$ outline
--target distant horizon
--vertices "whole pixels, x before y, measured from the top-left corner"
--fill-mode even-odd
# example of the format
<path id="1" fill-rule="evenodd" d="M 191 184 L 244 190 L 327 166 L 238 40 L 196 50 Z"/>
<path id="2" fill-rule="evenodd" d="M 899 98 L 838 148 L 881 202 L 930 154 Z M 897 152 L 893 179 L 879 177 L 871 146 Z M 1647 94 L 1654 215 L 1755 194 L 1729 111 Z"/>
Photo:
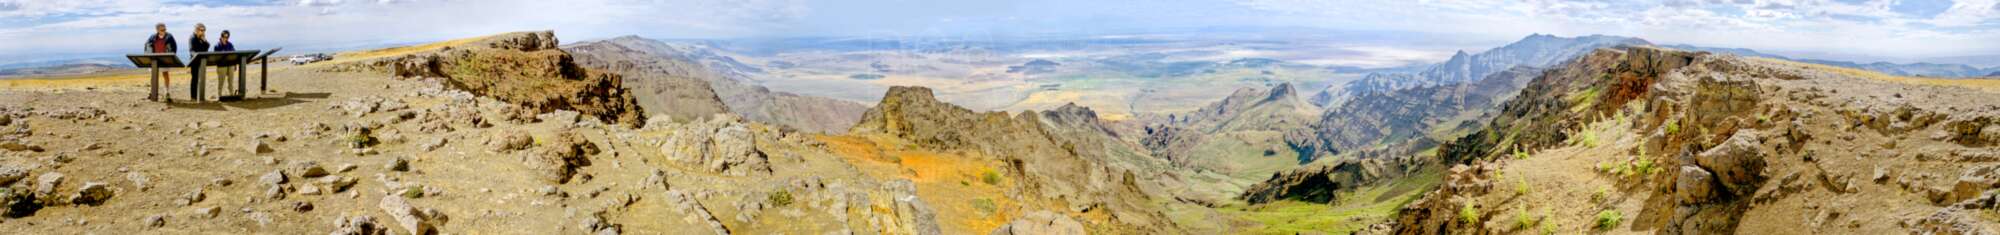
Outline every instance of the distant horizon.
<path id="1" fill-rule="evenodd" d="M 1055 0 L 943 2 L 896 0 L 825 1 L 819 0 L 591 0 L 555 2 L 515 0 L 469 2 L 422 0 L 232 0 L 210 1 L 166 0 L 101 0 L 67 1 L 0 0 L 0 42 L 0 64 L 8 64 L 51 57 L 86 57 L 96 53 L 119 54 L 134 50 L 156 22 L 168 23 L 170 32 L 185 42 L 196 22 L 209 24 L 211 41 L 222 30 L 233 30 L 244 48 L 286 47 L 290 51 L 418 43 L 522 30 L 554 30 L 568 39 L 599 39 L 630 35 L 661 39 L 738 40 L 782 38 L 986 38 L 1015 39 L 1070 35 L 1106 35 L 1184 32 L 1206 30 L 1239 30 L 1246 34 L 1268 33 L 1267 37 L 1288 37 L 1295 32 L 1366 32 L 1422 40 L 1409 46 L 1477 51 L 1537 33 L 1569 37 L 1596 34 L 1641 38 L 1655 43 L 1750 49 L 1794 57 L 1873 63 L 1936 62 L 1959 57 L 2000 58 L 2000 4 L 1990 0 L 1863 1 L 1811 2 L 1767 1 L 1724 2 L 1685 0 L 1659 1 L 1514 1 L 1492 0 L 1391 2 L 1337 0 L 1325 1 L 1284 0 L 1062 1 Z"/>
<path id="2" fill-rule="evenodd" d="M 1913 58 L 1870 60 L 1864 59 L 1878 58 L 1865 55 L 1768 50 L 1756 48 L 1734 48 L 1682 43 L 1662 42 L 1640 37 L 1604 34 L 1564 35 L 1545 33 L 1530 33 L 1511 40 L 1502 41 L 1426 38 L 1434 43 L 1421 46 L 1437 50 L 1429 62 L 1387 66 L 1360 66 L 1364 68 L 1385 68 L 1418 65 L 1445 61 L 1455 51 L 1477 53 L 1509 44 L 1533 35 L 1549 35 L 1566 38 L 1597 36 L 1630 37 L 1648 41 L 1657 45 L 1686 45 L 1690 46 L 1753 50 L 1757 52 L 1788 57 L 1792 59 L 1810 59 L 1851 62 L 1862 64 L 1881 63 L 1910 64 L 1926 63 L 1939 64 L 1959 64 L 1982 68 L 2000 68 L 2000 61 L 1985 65 L 1944 61 L 1954 57 Z M 1161 39 L 1157 37 L 1191 36 L 1201 31 L 1180 31 L 1132 32 L 1097 34 L 1064 34 L 1054 33 L 1040 36 L 982 40 L 968 40 L 963 37 L 945 36 L 874 37 L 868 36 L 774 36 L 719 38 L 677 37 L 658 37 L 635 34 L 624 34 L 583 38 L 569 38 L 560 30 L 552 30 L 564 45 L 580 42 L 596 41 L 631 36 L 655 40 L 672 41 L 704 41 L 737 42 L 804 40 L 917 40 L 933 42 L 983 43 L 988 42 L 1031 42 L 1041 40 L 1084 40 L 1101 37 L 1128 36 L 1154 36 L 1146 39 L 1175 40 L 1180 39 Z M 122 61 L 122 56 L 131 53 L 119 51 L 104 52 L 21 56 L 28 59 L 0 57 L 0 69 L 63 65 L 67 62 L 106 59 Z M 510 30 L 468 36 L 394 42 L 352 42 L 335 46 L 295 48 L 287 46 L 283 54 L 326 53 L 413 45 L 511 32 L 543 30 Z M 1250 39 L 1240 35 L 1234 37 L 1210 35 L 1202 35 L 1200 40 L 1227 41 L 1247 41 L 1268 39 Z M 1328 29 L 1317 29 L 1321 33 L 1336 33 L 1345 31 Z M 2000 59 L 2000 55 L 1960 57 L 1989 57 Z M 1294 28 L 1290 30 L 1311 31 L 1315 29 Z M 1310 38 L 1314 40 L 1335 40 L 1332 38 Z M 1365 42 L 1371 40 L 1353 40 L 1345 42 Z M 1302 37 L 1291 35 L 1286 37 L 1297 39 Z M 1437 44 L 1448 44 L 1457 46 L 1441 46 Z M 1413 35 L 1418 33 L 1402 32 Z M 1415 45 L 1403 46 L 1420 47 Z"/>

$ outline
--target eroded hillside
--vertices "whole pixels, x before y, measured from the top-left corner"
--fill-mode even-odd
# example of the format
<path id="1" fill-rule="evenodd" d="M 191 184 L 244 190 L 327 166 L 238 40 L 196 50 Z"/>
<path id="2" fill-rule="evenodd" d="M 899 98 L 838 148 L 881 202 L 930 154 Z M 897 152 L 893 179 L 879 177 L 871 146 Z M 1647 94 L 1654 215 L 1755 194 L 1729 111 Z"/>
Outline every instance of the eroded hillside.
<path id="1" fill-rule="evenodd" d="M 1984 101 L 2000 95 L 1966 87 L 1917 85 L 1877 79 L 1878 75 L 1772 60 L 1634 46 L 1623 50 L 1599 50 L 1545 73 L 1533 82 L 1481 131 L 1443 145 L 1439 159 L 1453 165 L 1439 188 L 1403 209 L 1392 230 L 1404 234 L 1572 231 L 1783 234 L 1803 232 L 1849 234 L 1921 233 L 1993 233 L 1993 217 L 1979 211 L 1991 208 L 1990 171 L 1996 151 L 1990 143 L 2000 132 L 1993 120 L 2000 108 Z"/>

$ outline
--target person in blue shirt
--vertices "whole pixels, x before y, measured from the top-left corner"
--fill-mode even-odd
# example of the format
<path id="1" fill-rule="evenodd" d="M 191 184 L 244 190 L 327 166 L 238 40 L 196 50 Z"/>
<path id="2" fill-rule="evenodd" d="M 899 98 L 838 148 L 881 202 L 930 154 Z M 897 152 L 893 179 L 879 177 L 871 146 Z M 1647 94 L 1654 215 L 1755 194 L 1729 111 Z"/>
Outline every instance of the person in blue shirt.
<path id="1" fill-rule="evenodd" d="M 235 51 L 235 46 L 229 41 L 231 33 L 227 30 L 220 31 L 220 33 L 218 42 L 214 45 L 213 50 L 215 52 L 224 52 Z M 217 68 L 219 77 L 223 80 L 234 79 L 237 71 L 234 66 L 223 66 Z"/>

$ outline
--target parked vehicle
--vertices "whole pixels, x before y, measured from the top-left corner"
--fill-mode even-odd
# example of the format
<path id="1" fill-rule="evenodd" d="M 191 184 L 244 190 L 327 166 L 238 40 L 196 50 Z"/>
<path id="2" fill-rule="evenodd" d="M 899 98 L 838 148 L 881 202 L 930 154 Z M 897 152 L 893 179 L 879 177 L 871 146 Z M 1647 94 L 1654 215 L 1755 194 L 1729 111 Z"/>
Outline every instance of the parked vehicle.
<path id="1" fill-rule="evenodd" d="M 290 58 L 289 61 L 296 65 L 300 65 L 317 62 L 324 61 L 332 60 L 333 58 L 330 54 L 320 53 L 314 53 L 312 54 L 298 55 Z"/>

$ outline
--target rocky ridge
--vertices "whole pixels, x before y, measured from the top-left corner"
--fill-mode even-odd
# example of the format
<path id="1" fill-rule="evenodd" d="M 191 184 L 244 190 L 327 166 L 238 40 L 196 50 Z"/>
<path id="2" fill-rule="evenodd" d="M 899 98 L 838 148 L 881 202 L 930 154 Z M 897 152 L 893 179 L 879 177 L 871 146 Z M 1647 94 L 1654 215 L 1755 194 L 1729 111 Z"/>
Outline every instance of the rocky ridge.
<path id="1" fill-rule="evenodd" d="M 1578 229 L 1646 231 L 1670 233 L 1785 233 L 1808 227 L 1814 233 L 1992 233 L 1994 222 L 1971 220 L 1966 208 L 1988 208 L 1979 196 L 1993 191 L 1982 170 L 1996 151 L 1988 144 L 1999 107 L 1964 101 L 1964 97 L 1991 97 L 1995 94 L 1964 88 L 1904 84 L 1802 63 L 1633 46 L 1621 50 L 1599 50 L 1549 71 L 1532 82 L 1481 131 L 1443 145 L 1438 160 L 1455 165 L 1441 187 L 1405 207 L 1393 225 L 1395 233 L 1408 234 L 1498 232 L 1513 226 L 1498 217 L 1517 207 L 1548 207 L 1506 198 L 1525 197 L 1558 201 L 1587 199 L 1496 190 L 1499 172 L 1550 171 L 1600 172 L 1587 181 L 1612 182 L 1618 187 L 1598 194 L 1629 196 L 1588 198 L 1593 204 L 1564 210 L 1584 210 L 1599 217 L 1633 215 L 1629 223 L 1613 220 Z M 1620 156 L 1591 169 L 1556 169 L 1510 162 L 1602 156 L 1565 154 L 1580 151 Z M 1549 220 L 1572 221 L 1566 215 L 1553 215 Z"/>
<path id="2" fill-rule="evenodd" d="M 558 42 L 552 31 L 510 33 L 491 36 L 463 47 L 448 47 L 435 51 L 417 53 L 363 63 L 369 69 L 386 71 L 399 77 L 424 78 L 441 78 L 449 87 L 517 104 L 525 108 L 524 115 L 562 110 L 570 110 L 606 121 L 631 125 L 643 124 L 645 115 L 637 103 L 624 87 L 624 77 L 584 68 L 575 62 L 571 54 L 558 48 Z"/>

